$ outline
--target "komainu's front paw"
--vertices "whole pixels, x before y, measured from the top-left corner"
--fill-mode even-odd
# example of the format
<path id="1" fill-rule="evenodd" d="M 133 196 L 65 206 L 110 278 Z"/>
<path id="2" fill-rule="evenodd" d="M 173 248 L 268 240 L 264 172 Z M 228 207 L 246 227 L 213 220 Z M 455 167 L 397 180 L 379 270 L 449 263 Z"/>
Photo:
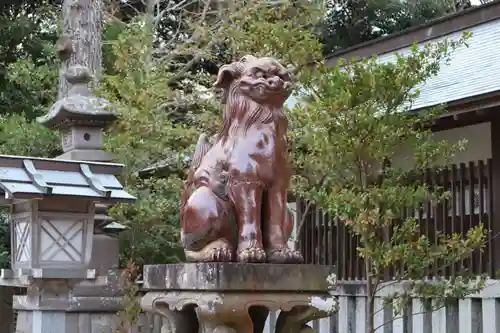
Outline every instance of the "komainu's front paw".
<path id="1" fill-rule="evenodd" d="M 185 249 L 185 254 L 187 262 L 229 262 L 233 261 L 234 257 L 234 247 L 225 239 L 221 238 L 210 243 L 205 246 L 200 250 L 195 251 L 191 250 Z"/>
<path id="2" fill-rule="evenodd" d="M 266 255 L 265 251 L 261 248 L 253 247 L 248 248 L 242 249 L 238 251 L 238 258 L 237 258 L 239 262 L 252 263 L 262 263 L 266 262 Z"/>
<path id="3" fill-rule="evenodd" d="M 302 255 L 299 251 L 293 250 L 287 247 L 282 247 L 284 248 L 268 250 L 267 256 L 270 263 L 285 264 L 298 264 L 303 263 L 304 260 Z"/>
<path id="4" fill-rule="evenodd" d="M 233 253 L 232 249 L 228 248 L 213 248 L 209 250 L 208 251 L 208 260 L 206 261 L 213 262 L 232 262 L 233 260 Z"/>

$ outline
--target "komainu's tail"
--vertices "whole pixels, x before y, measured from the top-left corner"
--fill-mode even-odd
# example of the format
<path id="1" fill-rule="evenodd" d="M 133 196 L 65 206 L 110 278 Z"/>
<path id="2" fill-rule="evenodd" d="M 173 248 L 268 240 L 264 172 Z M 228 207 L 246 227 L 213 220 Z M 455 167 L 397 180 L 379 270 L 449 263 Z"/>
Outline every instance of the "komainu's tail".
<path id="1" fill-rule="evenodd" d="M 195 150 L 195 151 L 191 164 L 191 168 L 190 168 L 192 172 L 196 171 L 201 164 L 201 161 L 208 151 L 212 146 L 208 139 L 208 136 L 204 133 L 202 133 L 199 137 Z"/>
<path id="2" fill-rule="evenodd" d="M 188 172 L 187 179 L 185 182 L 185 188 L 181 196 L 181 217 L 182 219 L 183 209 L 187 201 L 191 195 L 194 188 L 192 187 L 194 174 L 201 164 L 203 158 L 211 147 L 212 146 L 208 140 L 207 134 L 203 133 L 199 137 L 196 147 L 194 155 L 192 159 L 190 168 Z"/>

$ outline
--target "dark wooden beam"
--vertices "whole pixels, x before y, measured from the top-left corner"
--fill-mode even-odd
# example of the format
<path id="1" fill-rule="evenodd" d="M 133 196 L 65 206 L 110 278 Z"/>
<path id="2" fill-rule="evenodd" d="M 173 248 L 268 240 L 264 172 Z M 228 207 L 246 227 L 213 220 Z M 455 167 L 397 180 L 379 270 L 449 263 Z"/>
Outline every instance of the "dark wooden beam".
<path id="1" fill-rule="evenodd" d="M 436 132 L 441 131 L 473 125 L 485 122 L 489 122 L 495 119 L 500 119 L 500 107 L 493 107 L 491 108 L 474 110 L 467 112 L 451 113 L 439 118 L 434 120 L 431 126 L 432 131 Z"/>
<path id="2" fill-rule="evenodd" d="M 492 217 L 492 229 L 489 236 L 494 237 L 492 243 L 493 248 L 492 253 L 499 253 L 500 249 L 500 118 L 496 118 L 491 121 L 491 142 L 492 164 L 492 178 L 490 181 L 492 185 L 493 195 L 493 204 L 490 208 L 490 213 Z M 500 269 L 500 255 L 493 256 L 493 263 L 490 263 L 493 267 L 492 271 L 495 272 Z"/>

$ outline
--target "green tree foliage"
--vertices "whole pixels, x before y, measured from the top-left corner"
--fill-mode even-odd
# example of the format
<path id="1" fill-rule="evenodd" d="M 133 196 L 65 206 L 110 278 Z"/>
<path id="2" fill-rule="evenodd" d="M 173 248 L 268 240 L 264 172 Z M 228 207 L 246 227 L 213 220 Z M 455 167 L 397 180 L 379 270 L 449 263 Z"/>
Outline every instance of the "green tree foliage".
<path id="1" fill-rule="evenodd" d="M 210 135 L 215 134 L 219 128 L 221 116 L 219 106 L 210 87 L 216 78 L 206 71 L 199 69 L 196 73 L 190 66 L 195 66 L 191 59 L 198 58 L 208 61 L 218 61 L 219 54 L 214 44 L 223 45 L 231 60 L 238 59 L 245 54 L 272 55 L 300 67 L 315 60 L 311 55 L 320 55 L 321 44 L 309 35 L 302 36 L 303 27 L 319 17 L 317 9 L 306 7 L 293 7 L 290 2 L 270 6 L 267 1 L 255 2 L 251 6 L 234 3 L 238 10 L 216 9 L 201 21 L 196 13 L 185 19 L 196 43 L 178 43 L 167 52 L 155 43 L 153 21 L 147 16 L 137 17 L 126 25 L 114 41 L 108 41 L 109 57 L 114 59 L 113 66 L 102 76 L 98 93 L 110 101 L 120 117 L 118 122 L 107 132 L 106 145 L 126 167 L 124 181 L 128 188 L 139 199 L 136 205 L 118 205 L 111 213 L 130 228 L 121 235 L 124 261 L 132 258 L 140 264 L 146 262 L 171 262 L 183 257 L 179 245 L 179 203 L 186 169 L 196 141 L 202 131 Z M 211 29 L 201 29 L 206 20 L 218 23 Z M 155 165 L 156 173 L 138 172 Z M 302 44 L 308 45 L 310 49 L 303 49 Z M 294 17 L 302 18 L 292 23 Z M 183 57 L 189 54 L 195 55 L 190 57 Z"/>
<path id="2" fill-rule="evenodd" d="M 55 60 L 54 44 L 57 38 L 57 9 L 51 1 L 23 1 L 16 3 L 10 2 L 2 3 L 0 13 L 0 38 L 2 42 L 0 48 L 0 104 L 0 114 L 24 113 L 30 120 L 44 112 L 43 106 L 50 104 L 53 100 L 53 95 L 58 86 L 53 84 L 53 80 L 57 71 L 57 66 Z"/>
<path id="3" fill-rule="evenodd" d="M 436 141 L 427 125 L 443 110 L 436 109 L 415 113 L 409 111 L 413 101 L 418 97 L 420 85 L 438 73 L 441 64 L 449 60 L 455 47 L 464 47 L 468 34 L 461 39 L 428 45 L 423 48 L 414 47 L 409 55 L 398 55 L 393 62 L 380 63 L 374 58 L 340 64 L 334 68 L 318 64 L 309 81 L 303 82 L 304 98 L 291 112 L 292 124 L 293 160 L 296 166 L 295 189 L 298 195 L 315 203 L 331 216 L 337 216 L 360 241 L 357 254 L 364 259 L 367 278 L 368 305 L 367 310 L 367 332 L 374 333 L 374 295 L 385 287 L 384 273 L 390 270 L 396 272 L 392 281 L 410 281 L 404 290 L 388 297 L 387 302 L 395 306 L 396 313 L 402 314 L 411 296 L 435 297 L 443 302 L 452 297 L 460 298 L 482 286 L 483 280 L 471 281 L 466 271 L 458 278 L 430 283 L 425 280 L 426 269 L 439 266 L 438 276 L 445 276 L 444 268 L 460 262 L 484 246 L 485 232 L 482 225 L 470 229 L 464 237 L 459 234 L 447 235 L 439 234 L 436 241 L 421 234 L 417 219 L 407 216 L 407 211 L 413 211 L 429 201 L 437 203 L 448 197 L 448 193 L 441 188 L 408 180 L 429 168 L 439 170 L 448 164 L 452 155 L 463 147 L 464 142 Z M 407 169 L 392 166 L 389 162 L 403 152 L 409 153 L 414 166 Z"/>
<path id="4" fill-rule="evenodd" d="M 173 119 L 179 97 L 167 84 L 172 75 L 162 63 L 157 63 L 152 57 L 152 35 L 144 18 L 137 18 L 127 26 L 112 44 L 111 51 L 116 58 L 112 70 L 113 74 L 102 76 L 99 93 L 113 104 L 113 108 L 121 118 L 109 131 L 107 137 L 107 146 L 115 155 L 118 161 L 123 162 L 127 168 L 124 178 L 125 183 L 130 191 L 139 198 L 138 203 L 134 205 L 120 205 L 113 211 L 118 220 L 126 224 L 130 229 L 121 235 L 124 242 L 122 255 L 125 260 L 132 257 L 139 263 L 177 261 L 180 254 L 178 243 L 178 203 L 182 186 L 182 171 L 186 165 L 180 157 L 195 139 L 196 131 L 181 123 L 174 124 Z M 138 171 L 170 157 L 172 171 L 165 179 L 139 177 Z"/>
<path id="5" fill-rule="evenodd" d="M 0 116 L 0 133 L 3 133 L 0 137 L 0 150 L 2 154 L 34 156 L 39 157 L 55 156 L 62 152 L 59 139 L 57 133 L 48 130 L 44 127 L 36 122 L 28 119 L 22 114 L 17 114 L 9 116 Z"/>

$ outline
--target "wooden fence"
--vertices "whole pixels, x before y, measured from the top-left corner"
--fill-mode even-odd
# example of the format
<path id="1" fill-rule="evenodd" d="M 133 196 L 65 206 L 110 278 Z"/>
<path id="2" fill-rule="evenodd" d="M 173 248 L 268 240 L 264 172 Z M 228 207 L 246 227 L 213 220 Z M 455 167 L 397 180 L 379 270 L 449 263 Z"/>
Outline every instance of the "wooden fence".
<path id="1" fill-rule="evenodd" d="M 437 185 L 450 193 L 449 199 L 439 203 L 426 202 L 414 209 L 408 210 L 406 216 L 416 217 L 420 225 L 420 232 L 435 241 L 439 233 L 449 235 L 455 233 L 465 235 L 470 228 L 482 222 L 486 230 L 492 231 L 493 224 L 492 161 L 486 161 L 472 162 L 453 165 L 446 169 L 439 172 L 428 171 L 413 181 L 426 183 L 429 187 Z M 306 223 L 300 240 L 300 248 L 305 257 L 306 263 L 336 265 L 339 280 L 361 280 L 366 278 L 362 259 L 358 255 L 356 249 L 359 245 L 359 238 L 351 234 L 346 225 L 337 219 L 324 214 L 318 209 L 311 207 L 306 217 Z M 500 240 L 490 233 L 483 251 L 476 251 L 469 259 L 450 267 L 429 267 L 428 276 L 455 276 L 460 274 L 461 269 L 466 269 L 476 274 L 487 273 L 491 278 L 495 276 L 496 271 L 500 269 L 494 260 L 494 247 Z M 300 212 L 305 213 L 307 204 L 301 203 Z M 393 273 L 388 271 L 386 278 L 390 279 Z"/>

